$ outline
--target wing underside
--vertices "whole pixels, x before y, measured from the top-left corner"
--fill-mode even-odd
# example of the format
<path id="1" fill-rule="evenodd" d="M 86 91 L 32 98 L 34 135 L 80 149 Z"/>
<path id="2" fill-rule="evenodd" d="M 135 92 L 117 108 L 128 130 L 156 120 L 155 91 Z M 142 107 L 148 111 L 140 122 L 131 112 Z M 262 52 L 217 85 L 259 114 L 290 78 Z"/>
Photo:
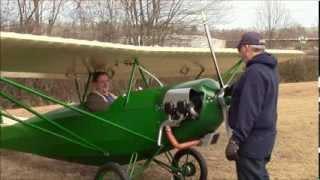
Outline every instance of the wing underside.
<path id="1" fill-rule="evenodd" d="M 203 76 L 214 75 L 214 71 L 209 48 L 194 48 L 172 47 L 155 47 L 137 46 L 117 44 L 93 41 L 69 39 L 62 38 L 12 33 L 1 32 L 1 76 L 14 77 L 58 78 L 66 78 L 73 75 L 86 75 L 90 71 L 112 71 L 115 79 L 127 79 L 129 72 L 131 68 L 130 64 L 134 59 L 138 59 L 141 64 L 157 76 L 162 78 L 166 77 L 195 76 L 201 72 Z M 222 72 L 231 67 L 239 58 L 236 49 L 216 49 L 217 59 Z M 303 52 L 292 50 L 268 50 L 277 56 L 279 61 L 290 59 L 299 56 L 303 55 Z"/>

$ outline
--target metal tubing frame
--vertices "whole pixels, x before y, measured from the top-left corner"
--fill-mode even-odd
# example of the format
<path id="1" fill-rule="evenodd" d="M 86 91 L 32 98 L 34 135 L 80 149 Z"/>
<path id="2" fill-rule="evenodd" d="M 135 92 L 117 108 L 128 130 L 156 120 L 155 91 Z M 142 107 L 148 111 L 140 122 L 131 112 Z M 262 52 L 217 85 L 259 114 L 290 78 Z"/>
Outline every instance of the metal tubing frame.
<path id="1" fill-rule="evenodd" d="M 170 151 L 164 153 L 169 162 L 173 160 L 173 157 Z"/>
<path id="2" fill-rule="evenodd" d="M 108 124 L 112 126 L 122 130 L 126 132 L 146 140 L 152 143 L 156 143 L 156 140 L 153 139 L 149 137 L 136 132 L 119 125 L 112 122 L 108 120 L 91 113 L 76 107 L 72 106 L 53 98 L 43 94 L 44 93 L 42 93 L 31 88 L 26 87 L 22 85 L 11 80 L 7 79 L 3 77 L 0 77 L 0 82 L 3 82 L 10 85 L 22 90 L 23 90 L 32 94 L 40 97 L 49 101 L 63 106 L 75 112 L 79 113 L 83 115 L 88 116 L 94 119 Z"/>
<path id="3" fill-rule="evenodd" d="M 139 66 L 140 71 L 141 70 L 151 77 L 155 80 L 157 81 L 161 88 L 162 87 L 164 86 L 162 82 L 152 74 L 143 67 L 140 65 Z"/>
<path id="4" fill-rule="evenodd" d="M 132 87 L 133 79 L 134 77 L 137 64 L 134 62 L 133 65 L 129 80 L 129 82 L 127 92 L 124 106 L 126 107 L 129 101 Z"/>
<path id="5" fill-rule="evenodd" d="M 0 96 L 1 96 L 13 103 L 23 108 L 31 113 L 35 115 L 41 119 L 46 121 L 50 123 L 50 124 L 67 133 L 76 138 L 84 143 L 88 146 L 90 146 L 97 151 L 99 151 L 103 153 L 104 154 L 109 154 L 106 152 L 100 147 L 90 142 L 84 138 L 64 127 L 55 122 L 50 120 L 44 116 L 34 110 L 29 106 L 23 103 L 18 101 L 14 98 L 2 92 L 0 92 Z"/>
<path id="6" fill-rule="evenodd" d="M 85 90 L 83 94 L 81 103 L 84 102 L 85 102 L 86 98 L 86 96 L 88 92 L 89 87 L 92 76 L 92 73 L 89 73 L 89 75 L 87 79 L 86 85 L 85 86 Z"/>
<path id="7" fill-rule="evenodd" d="M 26 126 L 40 131 L 54 136 L 58 137 L 74 144 L 76 144 L 89 149 L 97 151 L 96 150 L 96 149 L 86 145 L 73 140 L 69 138 L 56 133 L 40 127 L 34 125 L 29 123 L 24 122 L 24 121 L 17 118 L 8 114 L 1 112 L 0 113 L 1 115 L 8 118 L 18 122 Z M 104 154 L 107 155 L 109 154 Z"/>
<path id="8" fill-rule="evenodd" d="M 143 166 L 144 166 L 144 167 L 143 171 L 144 170 L 148 167 L 151 162 L 153 162 L 160 166 L 162 168 L 169 172 L 169 173 L 174 174 L 178 172 L 179 172 L 179 168 L 173 167 L 172 165 L 168 165 L 172 163 L 173 159 L 173 157 L 170 151 L 168 151 L 164 153 L 169 163 L 169 164 L 166 163 L 162 161 L 155 158 L 155 156 L 157 156 L 161 151 L 164 147 L 165 146 L 161 146 L 154 154 L 151 158 L 146 161 Z"/>
<path id="9" fill-rule="evenodd" d="M 133 81 L 135 76 L 135 72 L 137 67 L 143 80 L 147 87 L 149 87 L 149 85 L 146 79 L 145 74 L 145 73 L 157 81 L 160 86 L 163 87 L 163 83 L 158 79 L 151 73 L 146 70 L 142 65 L 140 65 L 138 58 L 134 58 L 132 65 L 133 65 L 130 75 L 128 86 L 125 102 L 124 106 L 126 107 L 130 99 L 130 95 L 131 95 Z"/>
<path id="10" fill-rule="evenodd" d="M 130 178 L 134 177 L 133 176 L 133 174 L 135 170 L 135 166 L 138 159 L 138 153 L 134 152 L 135 153 L 132 153 L 128 166 L 128 173 Z"/>
<path id="11" fill-rule="evenodd" d="M 74 79 L 75 87 L 76 87 L 76 91 L 80 104 L 83 104 L 85 101 L 86 97 L 89 87 L 90 82 L 92 75 L 93 74 L 89 72 L 89 74 L 87 78 L 86 84 L 83 86 L 85 86 L 84 88 L 84 92 L 83 92 L 81 97 L 80 86 L 79 80 L 75 75 Z"/>
<path id="12" fill-rule="evenodd" d="M 0 124 L 4 123 L 3 122 L 2 110 L 0 106 Z M 0 133 L 1 135 L 1 130 Z"/>
<path id="13" fill-rule="evenodd" d="M 174 174 L 178 172 L 179 172 L 179 168 L 175 167 L 171 165 L 169 165 L 157 159 L 154 159 L 153 162 L 154 162 L 161 167 L 169 172 L 169 173 Z"/>
<path id="14" fill-rule="evenodd" d="M 142 72 L 141 66 L 137 58 L 136 59 L 135 57 L 134 62 L 138 65 L 140 74 L 146 86 L 149 87 L 149 85 L 143 71 Z"/>
<path id="15" fill-rule="evenodd" d="M 182 172 L 181 168 L 177 167 L 176 167 L 172 165 L 173 159 L 174 158 L 170 151 L 166 151 L 168 152 L 165 152 L 165 155 L 167 159 L 170 164 L 170 165 L 163 162 L 159 160 L 154 158 L 153 161 L 154 162 L 162 168 L 166 170 L 170 173 L 175 176 L 176 175 L 178 174 L 176 173 L 182 173 Z"/>
<path id="16" fill-rule="evenodd" d="M 78 79 L 75 77 L 74 80 L 75 85 L 78 98 L 80 102 L 81 105 L 82 103 L 81 95 L 80 91 L 80 87 Z"/>

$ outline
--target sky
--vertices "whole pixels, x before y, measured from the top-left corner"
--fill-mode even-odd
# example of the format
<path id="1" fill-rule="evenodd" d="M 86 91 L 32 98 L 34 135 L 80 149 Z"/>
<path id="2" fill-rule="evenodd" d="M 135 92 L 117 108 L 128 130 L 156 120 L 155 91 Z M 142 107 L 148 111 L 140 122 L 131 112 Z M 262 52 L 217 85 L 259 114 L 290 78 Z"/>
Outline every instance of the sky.
<path id="1" fill-rule="evenodd" d="M 231 10 L 226 10 L 224 13 L 228 15 L 228 23 L 219 24 L 211 23 L 211 26 L 209 21 L 209 25 L 211 29 L 213 25 L 218 29 L 233 29 L 235 28 L 250 29 L 254 27 L 256 22 L 256 9 L 265 1 L 259 0 L 225 0 L 226 5 L 234 8 L 228 8 Z M 293 21 L 297 24 L 299 24 L 305 27 L 318 26 L 319 12 L 319 0 L 280 0 L 281 2 L 290 13 Z M 62 9 L 63 13 L 57 18 L 61 21 L 67 21 L 71 20 L 70 11 L 70 3 L 64 5 L 67 6 Z M 209 0 L 185 0 L 185 2 L 190 1 L 188 6 L 197 7 L 201 7 L 205 6 Z M 199 14 L 195 14 L 196 17 L 199 17 L 198 20 L 194 21 L 192 25 L 202 26 L 202 17 L 200 12 Z M 17 18 L 18 14 L 18 11 L 13 11 L 9 17 L 12 15 L 12 18 Z M 7 1 L 0 0 L 1 3 L 6 3 Z M 209 20 L 210 19 L 210 12 L 208 9 Z M 14 6 L 16 1 L 11 1 Z M 191 10 L 191 7 L 187 7 L 187 9 Z M 4 13 L 8 13 L 8 11 L 3 11 Z"/>
<path id="2" fill-rule="evenodd" d="M 217 26 L 216 28 L 222 29 L 243 28 L 250 28 L 254 26 L 255 20 L 256 9 L 263 1 L 247 0 L 240 0 L 238 1 L 231 1 L 227 3 L 234 7 L 230 13 L 230 18 L 229 23 Z M 319 12 L 319 2 L 316 0 L 292 0 L 288 1 L 282 0 L 283 5 L 290 11 L 291 16 L 295 22 L 305 27 L 318 26 Z"/>

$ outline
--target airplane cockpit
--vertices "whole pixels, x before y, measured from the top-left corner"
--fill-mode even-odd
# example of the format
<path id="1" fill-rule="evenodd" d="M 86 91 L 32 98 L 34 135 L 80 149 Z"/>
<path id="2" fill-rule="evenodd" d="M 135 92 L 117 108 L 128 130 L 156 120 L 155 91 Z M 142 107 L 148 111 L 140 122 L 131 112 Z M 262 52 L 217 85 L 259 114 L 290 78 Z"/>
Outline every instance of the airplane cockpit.
<path id="1" fill-rule="evenodd" d="M 106 98 L 101 94 L 95 91 L 93 85 L 93 78 L 95 73 L 99 72 L 103 72 L 110 80 L 111 91 L 114 96 L 113 97 L 123 97 L 127 100 L 124 101 L 127 103 L 131 95 L 132 91 L 139 91 L 153 87 L 163 87 L 163 83 L 153 74 L 140 64 L 138 60 L 134 59 L 129 63 L 125 61 L 121 63 L 117 62 L 116 64 L 112 66 L 108 65 L 100 66 L 100 68 L 89 68 L 88 69 L 87 77 L 73 76 L 74 80 L 77 97 L 76 100 L 79 104 L 85 107 L 92 112 L 102 111 L 108 108 L 114 102 L 108 102 Z M 123 73 L 124 66 L 127 68 L 126 73 Z M 120 72 L 117 71 L 120 65 L 122 71 Z M 124 81 L 125 77 L 127 77 L 127 83 Z M 116 101 L 116 98 L 112 99 Z M 90 69 L 95 69 L 91 71 Z"/>

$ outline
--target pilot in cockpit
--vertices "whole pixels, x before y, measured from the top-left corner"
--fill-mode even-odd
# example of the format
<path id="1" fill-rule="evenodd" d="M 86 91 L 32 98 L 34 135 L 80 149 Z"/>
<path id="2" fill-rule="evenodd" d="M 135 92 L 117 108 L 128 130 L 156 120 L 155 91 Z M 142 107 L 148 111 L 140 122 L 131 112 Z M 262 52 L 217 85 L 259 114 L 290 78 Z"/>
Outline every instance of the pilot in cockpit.
<path id="1" fill-rule="evenodd" d="M 106 109 L 117 97 L 118 96 L 116 96 L 110 92 L 111 81 L 106 72 L 95 72 L 92 77 L 92 91 L 87 97 L 85 104 L 88 109 L 93 112 L 102 111 Z"/>

